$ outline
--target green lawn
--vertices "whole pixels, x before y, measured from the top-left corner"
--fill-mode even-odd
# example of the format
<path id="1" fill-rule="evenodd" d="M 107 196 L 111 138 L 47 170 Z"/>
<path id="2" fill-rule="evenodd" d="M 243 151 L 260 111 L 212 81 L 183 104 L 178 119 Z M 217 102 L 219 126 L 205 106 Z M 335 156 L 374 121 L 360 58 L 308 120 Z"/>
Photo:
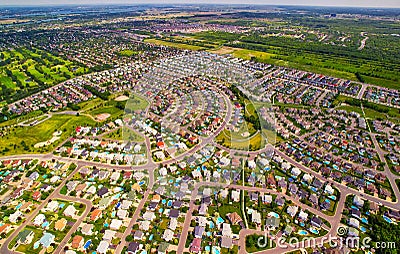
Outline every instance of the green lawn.
<path id="1" fill-rule="evenodd" d="M 110 118 L 114 118 L 113 119 L 121 116 L 122 114 L 123 116 L 124 111 L 120 109 L 115 107 L 116 106 L 105 106 L 103 107 L 99 107 L 101 108 L 91 110 L 86 112 L 94 117 L 95 117 L 100 114 L 110 114 Z M 107 121 L 106 119 L 105 121 Z"/>
<path id="2" fill-rule="evenodd" d="M 128 128 L 124 127 L 116 130 L 105 135 L 104 138 L 108 138 L 116 140 L 125 140 L 133 142 L 143 142 L 144 140 L 144 138 L 136 132 Z"/>
<path id="3" fill-rule="evenodd" d="M 34 153 L 41 152 L 48 152 L 62 141 L 69 137 L 76 126 L 83 125 L 94 125 L 95 123 L 93 120 L 86 116 L 63 115 L 54 115 L 49 119 L 35 126 L 23 127 L 16 127 L 9 133 L 0 139 L 0 151 L 2 155 Z M 43 148 L 34 148 L 33 146 L 37 143 L 46 141 L 52 138 L 52 136 L 55 131 L 62 131 L 62 133 L 59 140 L 48 146 Z"/>
<path id="4" fill-rule="evenodd" d="M 392 121 L 399 122 L 400 116 L 400 110 L 395 108 L 383 105 L 370 102 L 361 102 L 363 101 L 353 99 L 347 96 L 339 95 L 333 103 L 339 109 L 345 110 L 349 112 L 353 111 L 363 115 L 361 107 L 356 105 L 348 105 L 347 101 L 351 102 L 354 101 L 363 103 L 363 108 L 365 113 L 365 117 L 371 119 L 384 119 L 388 118 Z"/>
<path id="5" fill-rule="evenodd" d="M 132 94 L 129 99 L 126 103 L 125 109 L 128 110 L 132 111 L 139 110 L 143 110 L 147 108 L 149 104 L 149 103 L 143 96 L 136 94 Z"/>
<path id="6" fill-rule="evenodd" d="M 125 50 L 121 50 L 119 53 L 120 56 L 131 56 L 139 53 L 136 51 L 131 50 L 127 49 Z"/>
<path id="7" fill-rule="evenodd" d="M 36 249 L 33 248 L 34 243 L 40 239 L 43 235 L 43 231 L 40 229 L 36 227 L 30 226 L 26 226 L 24 229 L 30 230 L 34 232 L 34 237 L 31 243 L 26 245 L 22 244 L 17 247 L 16 250 L 17 251 L 22 253 L 31 254 L 37 254 L 44 248 L 40 247 Z M 16 241 L 15 240 L 17 239 L 14 239 L 10 242 L 9 247 L 13 247 Z"/>
<path id="8" fill-rule="evenodd" d="M 242 138 L 244 139 L 233 139 L 235 134 L 231 134 L 231 131 L 224 129 L 224 130 L 220 132 L 216 138 L 217 143 L 218 143 L 226 147 L 239 150 L 257 150 L 264 146 L 265 142 L 265 140 L 261 135 L 260 133 L 257 133 L 248 139 Z"/>
<path id="9" fill-rule="evenodd" d="M 273 248 L 276 244 L 272 241 L 271 241 L 263 235 L 265 234 L 252 234 L 254 235 L 250 235 L 246 236 L 246 251 L 249 253 L 257 252 L 260 251 Z"/>

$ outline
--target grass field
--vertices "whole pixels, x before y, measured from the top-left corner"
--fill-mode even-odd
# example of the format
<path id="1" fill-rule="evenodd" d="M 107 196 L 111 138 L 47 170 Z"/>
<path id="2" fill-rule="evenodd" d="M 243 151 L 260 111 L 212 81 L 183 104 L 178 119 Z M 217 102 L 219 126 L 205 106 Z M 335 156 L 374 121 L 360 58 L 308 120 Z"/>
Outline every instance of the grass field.
<path id="1" fill-rule="evenodd" d="M 3 155 L 17 154 L 36 153 L 40 152 L 45 153 L 50 151 L 61 142 L 69 137 L 76 126 L 95 125 L 93 120 L 86 116 L 63 115 L 54 115 L 49 119 L 35 126 L 23 127 L 13 127 L 11 131 L 0 140 L 0 153 Z M 34 145 L 39 142 L 43 142 L 52 138 L 54 132 L 62 130 L 62 133 L 59 140 L 50 145 L 43 148 L 34 149 Z"/>
<path id="2" fill-rule="evenodd" d="M 90 110 L 85 112 L 86 114 L 90 114 L 91 116 L 95 117 L 100 114 L 110 114 L 110 119 L 113 119 L 121 117 L 124 113 L 124 111 L 118 108 L 113 105 L 108 105 L 110 106 L 105 106 L 95 109 Z M 107 121 L 107 120 L 108 119 L 104 120 Z"/>
<path id="3" fill-rule="evenodd" d="M 96 98 L 94 99 L 82 102 L 78 104 L 77 104 L 82 112 L 88 111 L 97 107 L 99 107 L 105 104 L 105 102 L 100 98 Z"/>
<path id="4" fill-rule="evenodd" d="M 131 56 L 137 54 L 138 54 L 138 52 L 133 50 L 125 49 L 127 50 L 123 50 L 118 53 L 120 56 Z"/>
<path id="5" fill-rule="evenodd" d="M 275 243 L 273 241 L 269 241 L 269 239 L 265 239 L 265 234 L 252 234 L 254 235 L 250 235 L 246 236 L 246 250 L 248 253 L 252 253 L 257 252 L 275 247 Z M 262 237 L 262 241 L 261 239 L 260 242 L 261 244 L 265 244 L 265 246 L 258 246 L 258 241 L 260 237 Z M 270 246 L 270 243 L 272 243 L 272 246 Z"/>
<path id="6" fill-rule="evenodd" d="M 104 138 L 109 138 L 115 140 L 122 140 L 134 142 L 143 142 L 144 140 L 143 136 L 140 135 L 136 132 L 128 128 L 124 127 L 116 130 L 105 135 Z"/>
<path id="7" fill-rule="evenodd" d="M 0 80 L 1 84 L 0 95 L 0 101 L 6 100 L 10 101 L 19 99 L 34 92 L 59 83 L 75 76 L 81 75 L 88 72 L 87 68 L 82 67 L 77 64 L 70 61 L 35 48 L 15 48 L 17 49 L 8 50 L 0 52 L 0 59 L 2 63 L 0 67 Z"/>
<path id="8" fill-rule="evenodd" d="M 193 45 L 182 43 L 171 42 L 157 39 L 146 39 L 145 42 L 154 44 L 159 45 L 168 46 L 182 49 L 193 50 L 201 50 L 205 49 L 204 47 Z"/>
<path id="9" fill-rule="evenodd" d="M 147 108 L 149 104 L 149 103 L 143 96 L 136 94 L 132 94 L 129 99 L 126 103 L 126 109 L 128 109 L 132 111 L 139 110 L 143 110 Z"/>
<path id="10" fill-rule="evenodd" d="M 365 117 L 371 119 L 388 119 L 397 123 L 400 122 L 400 110 L 395 108 L 369 102 L 367 102 L 371 105 L 376 106 L 378 110 L 364 106 L 363 109 L 364 109 Z M 356 112 L 360 114 L 360 115 L 364 115 L 360 106 L 355 106 L 346 104 L 346 100 L 352 100 L 352 98 L 341 95 L 339 95 L 333 103 L 333 105 L 335 105 L 337 109 L 341 109 L 345 110 L 349 112 Z M 387 110 L 387 113 L 384 113 L 384 111 L 377 111 L 379 110 Z"/>
<path id="11" fill-rule="evenodd" d="M 235 134 L 230 131 L 226 129 L 224 129 L 224 130 L 220 132 L 216 138 L 216 142 L 224 146 L 232 149 L 241 150 L 257 150 L 261 148 L 265 145 L 265 140 L 260 133 L 257 133 L 249 138 L 235 139 L 234 136 Z"/>

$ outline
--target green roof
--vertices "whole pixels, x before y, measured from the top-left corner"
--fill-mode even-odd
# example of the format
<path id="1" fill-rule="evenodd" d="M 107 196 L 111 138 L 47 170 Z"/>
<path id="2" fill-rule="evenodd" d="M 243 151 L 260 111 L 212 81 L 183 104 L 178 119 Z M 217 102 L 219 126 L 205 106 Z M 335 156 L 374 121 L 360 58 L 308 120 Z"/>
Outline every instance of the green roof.
<path id="1" fill-rule="evenodd" d="M 166 252 L 167 248 L 168 250 L 169 244 L 165 242 L 161 242 L 158 248 L 158 251 L 161 252 Z"/>
<path id="2" fill-rule="evenodd" d="M 20 232 L 19 233 L 17 237 L 17 241 L 24 242 L 26 241 L 28 236 L 32 233 L 33 233 L 33 231 L 25 229 L 26 230 L 24 230 Z"/>

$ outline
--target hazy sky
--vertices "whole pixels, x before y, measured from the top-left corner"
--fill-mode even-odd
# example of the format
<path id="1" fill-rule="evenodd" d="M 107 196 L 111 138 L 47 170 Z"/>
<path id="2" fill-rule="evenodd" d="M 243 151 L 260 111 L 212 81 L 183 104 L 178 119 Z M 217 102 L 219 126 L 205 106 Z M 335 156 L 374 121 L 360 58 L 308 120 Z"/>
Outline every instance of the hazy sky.
<path id="1" fill-rule="evenodd" d="M 299 5 L 322 6 L 345 6 L 380 7 L 393 7 L 400 8 L 400 0 L 300 0 L 302 1 L 294 0 L 102 0 L 31 0 L 0 0 L 0 5 L 18 5 L 22 6 L 31 5 L 57 5 L 74 4 L 78 5 L 85 4 L 116 4 L 120 3 L 125 4 L 139 4 L 150 3 L 163 4 L 176 3 L 180 4 L 187 3 L 195 3 L 230 4 L 255 4 L 278 5 Z"/>

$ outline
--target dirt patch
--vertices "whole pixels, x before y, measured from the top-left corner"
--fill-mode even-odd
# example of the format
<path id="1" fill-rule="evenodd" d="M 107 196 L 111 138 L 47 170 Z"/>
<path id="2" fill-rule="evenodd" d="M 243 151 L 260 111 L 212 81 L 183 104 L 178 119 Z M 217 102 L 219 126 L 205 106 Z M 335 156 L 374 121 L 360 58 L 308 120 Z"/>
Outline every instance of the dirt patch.
<path id="1" fill-rule="evenodd" d="M 229 54 L 234 52 L 235 50 L 234 48 L 230 47 L 223 46 L 218 49 L 210 51 L 211 52 L 217 54 Z"/>
<path id="2" fill-rule="evenodd" d="M 125 101 L 129 99 L 130 98 L 124 95 L 120 95 L 122 96 L 118 96 L 115 100 L 116 101 Z"/>
<path id="3" fill-rule="evenodd" d="M 34 148 L 38 148 L 47 146 L 53 143 L 59 139 L 60 139 L 60 135 L 62 134 L 62 131 L 58 131 L 53 133 L 53 137 L 49 140 L 42 142 L 36 143 L 34 146 Z"/>
<path id="4" fill-rule="evenodd" d="M 97 121 L 103 121 L 110 117 L 111 115 L 107 113 L 104 113 L 96 115 L 96 117 L 95 117 Z"/>

